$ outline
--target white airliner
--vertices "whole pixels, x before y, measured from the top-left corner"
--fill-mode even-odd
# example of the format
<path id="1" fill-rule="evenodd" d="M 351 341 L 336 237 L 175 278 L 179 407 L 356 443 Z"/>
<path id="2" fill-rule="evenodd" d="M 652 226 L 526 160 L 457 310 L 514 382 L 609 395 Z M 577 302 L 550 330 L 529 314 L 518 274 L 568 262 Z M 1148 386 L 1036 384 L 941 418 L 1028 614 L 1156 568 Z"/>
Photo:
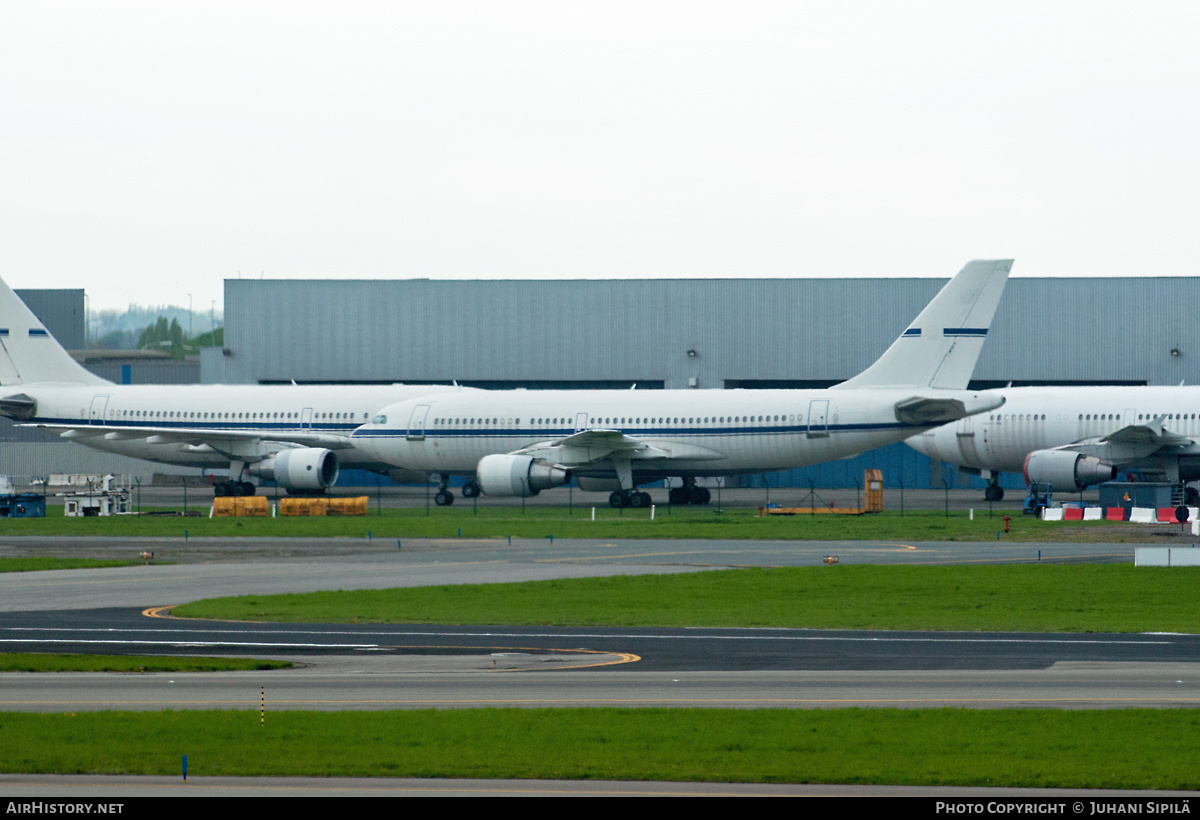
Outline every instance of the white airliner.
<path id="1" fill-rule="evenodd" d="M 361 386 L 171 385 L 115 385 L 87 371 L 64 350 L 9 287 L 0 280 L 0 414 L 99 450 L 166 464 L 230 470 L 230 480 L 216 485 L 216 495 L 253 495 L 255 485 L 243 480 L 245 474 L 273 480 L 289 490 L 323 491 L 336 482 L 340 467 L 372 469 L 406 480 L 422 480 L 356 451 L 349 435 L 382 407 L 405 399 L 449 392 L 479 392 L 454 386 L 404 385 Z"/>
<path id="2" fill-rule="evenodd" d="M 1011 268 L 1011 260 L 969 262 L 872 366 L 852 379 L 827 390 L 665 390 L 489 391 L 485 394 L 444 395 L 399 403 L 387 408 L 352 434 L 359 449 L 391 464 L 441 475 L 438 505 L 453 503 L 447 485 L 450 475 L 469 475 L 463 495 L 527 496 L 578 478 L 581 489 L 612 490 L 612 506 L 648 506 L 651 497 L 636 486 L 666 477 L 682 477 L 685 485 L 670 492 L 671 503 L 707 503 L 710 491 L 695 485 L 696 476 L 722 476 L 780 470 L 843 458 L 907 438 L 916 431 L 1003 405 L 1003 396 L 965 390 Z"/>
<path id="3" fill-rule="evenodd" d="M 1025 473 L 1026 482 L 1050 483 L 1053 487 L 1074 490 L 1111 480 L 1120 472 L 1132 471 L 1178 484 L 1200 478 L 1200 386 L 1100 386 L 1092 387 L 1019 387 L 987 391 L 1006 399 L 1003 411 L 976 416 L 924 432 L 906 443 L 929 456 L 977 472 L 989 481 L 984 497 L 995 502 L 1004 496 L 998 483 L 1001 472 Z M 1186 491 L 1189 505 L 1200 500 L 1194 488 Z"/>

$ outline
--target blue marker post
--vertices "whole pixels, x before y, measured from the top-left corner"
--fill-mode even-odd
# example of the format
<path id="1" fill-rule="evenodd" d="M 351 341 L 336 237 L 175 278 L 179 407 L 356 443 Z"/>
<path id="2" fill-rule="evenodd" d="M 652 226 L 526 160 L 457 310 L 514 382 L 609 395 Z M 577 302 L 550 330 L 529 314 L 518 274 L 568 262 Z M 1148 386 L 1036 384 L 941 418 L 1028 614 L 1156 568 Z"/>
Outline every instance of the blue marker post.
<path id="1" fill-rule="evenodd" d="M 188 539 L 188 530 L 185 529 L 185 543 Z"/>
<path id="2" fill-rule="evenodd" d="M 397 547 L 398 551 L 402 551 L 402 543 L 400 539 L 397 539 Z"/>
<path id="3" fill-rule="evenodd" d="M 553 545 L 554 538 L 553 534 L 550 534 L 549 537 L 550 545 Z"/>
<path id="4" fill-rule="evenodd" d="M 183 779 L 185 783 L 187 779 L 187 756 L 186 754 L 182 756 L 182 769 Z"/>

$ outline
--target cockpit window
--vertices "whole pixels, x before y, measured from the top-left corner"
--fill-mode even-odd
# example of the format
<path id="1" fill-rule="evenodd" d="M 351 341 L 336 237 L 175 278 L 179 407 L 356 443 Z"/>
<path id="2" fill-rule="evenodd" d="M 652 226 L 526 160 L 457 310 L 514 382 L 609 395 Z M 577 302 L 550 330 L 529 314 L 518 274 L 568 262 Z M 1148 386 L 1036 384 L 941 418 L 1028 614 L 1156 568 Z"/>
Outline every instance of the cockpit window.
<path id="1" fill-rule="evenodd" d="M 382 425 L 387 423 L 387 416 L 383 414 L 380 414 L 375 416 L 372 420 L 372 424 Z"/>

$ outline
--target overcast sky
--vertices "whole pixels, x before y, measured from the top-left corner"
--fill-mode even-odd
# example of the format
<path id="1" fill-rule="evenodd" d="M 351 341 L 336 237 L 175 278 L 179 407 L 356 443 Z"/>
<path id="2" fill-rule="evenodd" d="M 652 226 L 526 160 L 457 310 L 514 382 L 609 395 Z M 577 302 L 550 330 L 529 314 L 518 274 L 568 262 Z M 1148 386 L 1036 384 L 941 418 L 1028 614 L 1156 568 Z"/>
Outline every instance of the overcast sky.
<path id="1" fill-rule="evenodd" d="M 971 258 L 1016 257 L 1015 276 L 1195 275 L 1200 254 L 1200 37 L 1200 4 L 1181 2 L 665 2 L 180 2 L 0 2 L 0 275 L 14 287 L 86 287 L 92 309 L 140 304 L 222 305 L 224 278 L 550 278 L 950 276 Z"/>

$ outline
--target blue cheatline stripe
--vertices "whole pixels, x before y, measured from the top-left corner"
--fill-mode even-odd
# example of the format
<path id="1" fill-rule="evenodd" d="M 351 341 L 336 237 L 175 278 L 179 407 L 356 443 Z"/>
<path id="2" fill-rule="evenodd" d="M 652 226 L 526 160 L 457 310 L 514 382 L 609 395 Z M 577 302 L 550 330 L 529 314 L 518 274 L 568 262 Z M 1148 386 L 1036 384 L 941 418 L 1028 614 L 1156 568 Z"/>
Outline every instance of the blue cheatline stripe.
<path id="1" fill-rule="evenodd" d="M 349 434 L 359 426 L 358 422 L 346 424 L 328 423 L 314 423 L 306 428 L 293 423 L 272 423 L 223 420 L 219 421 L 157 419 L 136 421 L 126 419 L 116 420 L 107 419 L 91 422 L 87 419 L 73 418 L 51 418 L 35 417 L 20 424 L 43 424 L 69 426 L 75 428 L 104 428 L 114 431 L 146 431 L 149 435 L 160 430 L 193 430 L 217 434 L 224 432 L 257 432 L 305 434 L 314 432 Z"/>
<path id="2" fill-rule="evenodd" d="M 617 431 L 634 438 L 671 437 L 770 435 L 793 435 L 810 433 L 808 425 L 795 426 L 739 428 L 642 428 Z M 534 429 L 445 429 L 431 430 L 427 428 L 422 434 L 424 438 L 488 438 L 513 437 L 564 438 L 574 434 L 576 430 Z M 822 426 L 810 430 L 818 433 L 863 432 L 909 429 L 918 430 L 940 425 L 940 422 L 926 425 L 895 422 L 891 423 L 843 424 Z M 408 438 L 409 432 L 406 427 L 385 429 L 359 429 L 352 434 L 354 438 Z"/>
<path id="3" fill-rule="evenodd" d="M 946 328 L 942 331 L 944 336 L 955 336 L 978 337 L 983 337 L 987 335 L 988 328 Z"/>
<path id="4" fill-rule="evenodd" d="M 48 332 L 44 329 L 36 328 L 32 328 L 28 330 L 28 335 L 32 337 L 36 336 L 39 337 L 47 337 L 49 336 Z"/>
<path id="5" fill-rule="evenodd" d="M 921 328 L 910 328 L 905 330 L 901 337 L 921 337 Z"/>

